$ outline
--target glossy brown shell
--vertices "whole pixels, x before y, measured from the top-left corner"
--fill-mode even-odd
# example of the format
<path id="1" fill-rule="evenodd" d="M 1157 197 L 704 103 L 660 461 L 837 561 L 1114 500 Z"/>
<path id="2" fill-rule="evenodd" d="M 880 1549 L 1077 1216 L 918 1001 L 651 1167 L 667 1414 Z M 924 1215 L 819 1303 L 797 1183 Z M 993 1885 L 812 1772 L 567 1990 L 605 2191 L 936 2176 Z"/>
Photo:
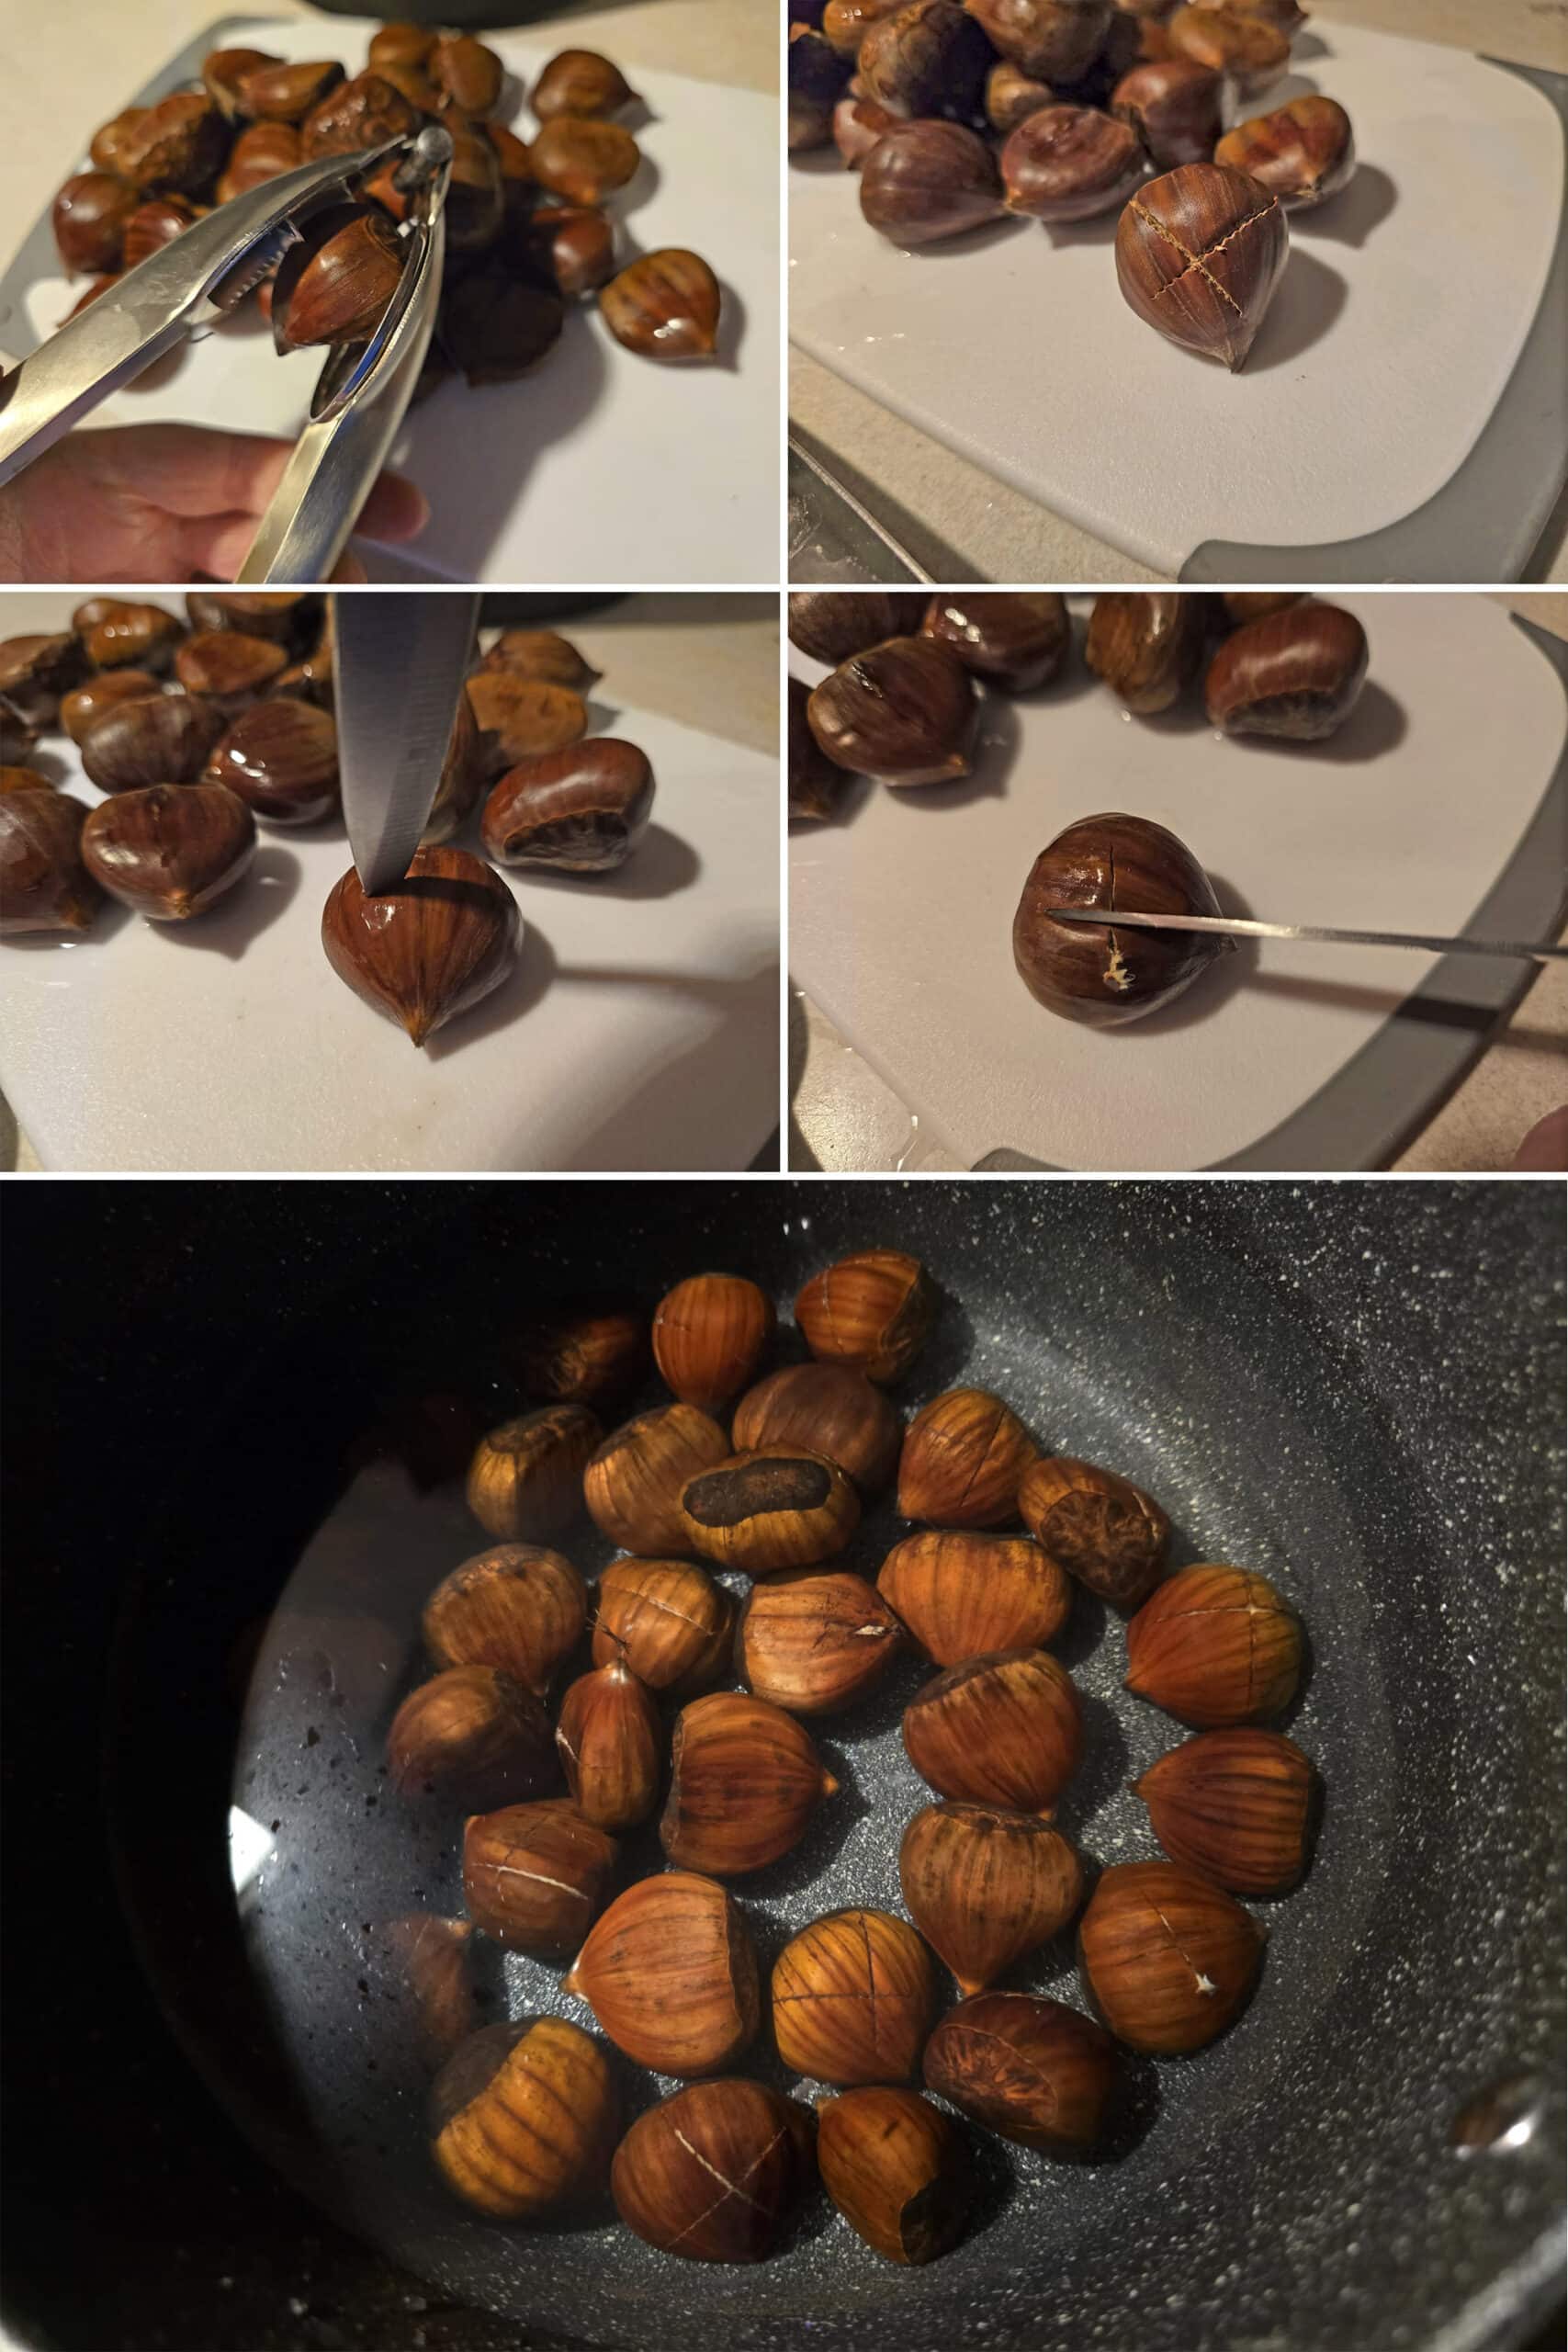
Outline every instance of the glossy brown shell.
<path id="1" fill-rule="evenodd" d="M 1168 340 L 1235 370 L 1244 366 L 1288 260 L 1289 234 L 1282 209 L 1274 195 L 1246 175 L 1210 163 L 1181 165 L 1143 187 L 1127 203 L 1116 233 L 1118 283 L 1131 309 Z"/>
<path id="2" fill-rule="evenodd" d="M 382 1015 L 405 1028 L 414 1045 L 502 985 L 515 964 L 522 934 L 521 918 L 510 893 L 491 869 L 477 857 L 446 845 L 417 850 L 406 880 L 376 899 L 367 899 L 353 867 L 338 882 L 322 910 L 322 944 L 337 977 Z"/>
<path id="3" fill-rule="evenodd" d="M 647 831 L 655 792 L 653 773 L 646 756 L 637 747 L 612 738 L 595 738 L 520 761 L 501 778 L 486 803 L 481 831 L 487 853 L 504 865 L 539 865 L 578 873 L 610 870 L 625 863 Z"/>
<path id="4" fill-rule="evenodd" d="M 1013 923 L 1014 962 L 1029 991 L 1047 1009 L 1093 1025 L 1116 1025 L 1139 1017 L 1177 996 L 1233 944 L 1223 935 L 1168 933 L 1056 922 L 1048 910 L 1058 905 L 1155 913 L 1219 915 L 1222 911 L 1204 871 L 1176 835 L 1147 820 L 1112 811 L 1072 824 L 1038 855 L 1025 884 Z"/>

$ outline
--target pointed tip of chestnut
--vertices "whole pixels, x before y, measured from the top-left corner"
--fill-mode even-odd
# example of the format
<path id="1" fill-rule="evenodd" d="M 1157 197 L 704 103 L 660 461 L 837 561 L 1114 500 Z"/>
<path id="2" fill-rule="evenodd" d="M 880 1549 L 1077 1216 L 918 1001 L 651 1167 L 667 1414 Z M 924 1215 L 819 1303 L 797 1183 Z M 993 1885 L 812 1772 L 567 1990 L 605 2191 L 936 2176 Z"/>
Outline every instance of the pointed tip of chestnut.
<path id="1" fill-rule="evenodd" d="M 840 1791 L 840 1784 L 837 1778 L 830 1772 L 825 1770 L 822 1775 L 820 1786 L 822 1795 L 825 1800 L 834 1795 Z"/>

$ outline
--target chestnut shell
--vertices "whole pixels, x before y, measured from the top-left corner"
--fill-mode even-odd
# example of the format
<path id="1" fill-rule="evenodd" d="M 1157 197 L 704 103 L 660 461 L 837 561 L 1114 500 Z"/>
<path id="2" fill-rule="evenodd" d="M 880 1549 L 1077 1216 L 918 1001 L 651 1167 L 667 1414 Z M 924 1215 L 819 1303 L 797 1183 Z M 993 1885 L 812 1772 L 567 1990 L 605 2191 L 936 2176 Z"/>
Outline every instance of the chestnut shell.
<path id="1" fill-rule="evenodd" d="M 790 642 L 811 658 L 834 667 L 860 651 L 898 635 L 915 634 L 921 627 L 929 601 L 923 594 L 868 592 L 791 592 L 787 601 L 787 631 Z"/>
<path id="2" fill-rule="evenodd" d="M 1071 645 L 1071 628 L 1064 596 L 1056 591 L 976 594 L 959 591 L 933 595 L 922 624 L 921 634 L 950 650 L 968 671 L 1007 693 L 1019 694 L 1039 689 L 1055 677 Z"/>
<path id="3" fill-rule="evenodd" d="M 991 150 L 977 134 L 957 123 L 934 119 L 898 123 L 867 153 L 861 167 L 859 195 L 862 212 L 869 225 L 896 243 L 910 248 L 964 232 L 996 219 L 1004 208 L 1002 185 Z"/>
<path id="4" fill-rule="evenodd" d="M 1094 1026 L 1118 1025 L 1141 1017 L 1176 997 L 1235 943 L 1224 934 L 1165 933 L 1055 922 L 1047 910 L 1056 906 L 1113 909 L 1119 901 L 1133 912 L 1216 916 L 1223 913 L 1204 869 L 1174 834 L 1146 820 L 1111 811 L 1066 827 L 1037 857 L 1024 886 L 1013 924 L 1014 962 L 1029 991 L 1047 1009 Z"/>
<path id="5" fill-rule="evenodd" d="M 342 980 L 384 1017 L 403 1027 L 417 1047 L 438 1027 L 480 1001 L 506 978 L 516 962 L 523 925 L 514 901 L 499 876 L 479 859 L 450 846 L 427 845 L 417 850 L 407 876 L 391 890 L 368 899 L 353 867 L 336 884 L 322 910 L 322 944 L 330 964 Z"/>
<path id="6" fill-rule="evenodd" d="M 1258 734 L 1297 741 L 1319 741 L 1333 734 L 1347 719 L 1364 685 L 1369 662 L 1368 639 L 1359 621 L 1341 606 L 1309 601 L 1243 625 L 1224 640 L 1210 666 L 1204 687 L 1208 716 L 1228 734 Z"/>
<path id="7" fill-rule="evenodd" d="M 979 708 L 968 673 L 953 654 L 926 637 L 897 637 L 851 658 L 813 691 L 807 706 L 808 722 L 820 749 L 839 766 L 904 786 L 955 780 L 968 774 Z"/>
<path id="8" fill-rule="evenodd" d="M 612 738 L 592 738 L 521 761 L 501 778 L 486 802 L 481 829 L 485 851 L 501 864 L 545 866 L 570 872 L 605 872 L 624 864 L 646 831 L 654 797 L 654 776 L 645 754 L 633 744 Z"/>
<path id="9" fill-rule="evenodd" d="M 1145 175 L 1144 150 L 1138 136 L 1127 123 L 1092 107 L 1062 104 L 1033 110 L 1008 135 L 998 157 L 1008 210 L 1046 221 L 1068 223 L 1102 213 L 1122 203 Z"/>

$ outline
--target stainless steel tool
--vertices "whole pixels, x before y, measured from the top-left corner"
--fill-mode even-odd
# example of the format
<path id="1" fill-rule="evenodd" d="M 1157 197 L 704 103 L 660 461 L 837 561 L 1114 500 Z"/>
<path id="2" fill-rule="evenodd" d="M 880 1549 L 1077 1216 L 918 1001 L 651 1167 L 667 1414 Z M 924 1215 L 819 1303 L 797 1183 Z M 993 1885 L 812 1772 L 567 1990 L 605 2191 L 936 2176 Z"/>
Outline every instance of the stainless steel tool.
<path id="1" fill-rule="evenodd" d="M 350 846 L 363 888 L 368 896 L 389 890 L 404 878 L 436 798 L 457 701 L 473 650 L 480 600 L 478 593 L 389 591 L 339 595 L 335 600 L 334 696 L 342 797 Z"/>
<path id="2" fill-rule="evenodd" d="M 1129 928 L 1362 946 L 1370 946 L 1529 959 L 1540 962 L 1568 959 L 1568 946 L 1442 935 L 1302 925 L 1287 925 L 1248 919 L 1124 912 L 1098 909 L 1055 907 L 1045 910 L 1054 921 L 1103 928 Z"/>

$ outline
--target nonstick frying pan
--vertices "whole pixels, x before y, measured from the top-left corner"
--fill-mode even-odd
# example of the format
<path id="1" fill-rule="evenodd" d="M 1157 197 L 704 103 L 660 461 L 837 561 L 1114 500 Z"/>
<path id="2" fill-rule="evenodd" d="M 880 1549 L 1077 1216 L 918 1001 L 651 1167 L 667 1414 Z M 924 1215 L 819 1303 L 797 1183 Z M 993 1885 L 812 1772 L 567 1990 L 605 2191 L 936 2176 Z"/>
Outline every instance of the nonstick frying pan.
<path id="1" fill-rule="evenodd" d="M 1113 2352 L 1446 2352 L 1519 2342 L 1557 2293 L 1562 2205 L 1562 1191 L 1553 1184 L 750 1184 L 70 1186 L 12 1192 L 6 1222 L 7 1720 L 6 2296 L 21 2340 L 65 2346 L 632 2345 L 1111 2347 Z M 1111 1462 L 1170 1506 L 1180 1558 L 1234 1557 L 1275 1577 L 1300 1601 L 1314 1658 L 1292 1734 L 1317 1758 L 1328 1788 L 1314 1867 L 1301 1891 L 1274 1905 L 1262 1987 L 1237 2029 L 1196 2059 L 1141 2067 L 1122 2143 L 1097 2165 L 980 2150 L 981 2225 L 949 2260 L 916 2273 L 884 2266 L 818 2210 L 785 2255 L 754 2270 L 671 2264 L 602 2225 L 519 2234 L 477 2222 L 433 2192 L 419 2155 L 421 2079 L 375 1937 L 387 1910 L 453 1898 L 455 1823 L 412 1826 L 376 1780 L 378 1730 L 417 1668 L 410 1595 L 479 1542 L 439 1474 L 455 1418 L 510 1405 L 504 1340 L 525 1299 L 625 1282 L 647 1298 L 704 1264 L 749 1271 L 786 1303 L 806 1272 L 843 1249 L 890 1240 L 924 1257 L 945 1294 L 939 1333 L 907 1386 L 910 1405 L 963 1374 L 1003 1389 L 1054 1447 Z M 765 1957 L 805 1918 L 849 1899 L 897 1905 L 896 1840 L 921 1794 L 897 1745 L 898 1685 L 822 1730 L 845 1792 L 799 1852 L 739 1889 Z M 1062 1818 L 1099 1863 L 1155 1851 L 1126 1781 L 1180 1732 L 1120 1692 L 1121 1634 L 1081 1603 L 1061 1651 L 1087 1695 L 1091 1758 Z M 235 1793 L 276 1842 L 237 1905 L 224 1824 Z M 564 2006 L 552 1973 L 513 1962 L 486 1987 L 499 2009 Z M 1011 1979 L 1080 1998 L 1067 1947 Z M 379 1652 L 343 1634 L 356 1611 L 390 1628 Z M 874 1567 L 892 1524 L 876 1519 L 850 1559 Z"/>

